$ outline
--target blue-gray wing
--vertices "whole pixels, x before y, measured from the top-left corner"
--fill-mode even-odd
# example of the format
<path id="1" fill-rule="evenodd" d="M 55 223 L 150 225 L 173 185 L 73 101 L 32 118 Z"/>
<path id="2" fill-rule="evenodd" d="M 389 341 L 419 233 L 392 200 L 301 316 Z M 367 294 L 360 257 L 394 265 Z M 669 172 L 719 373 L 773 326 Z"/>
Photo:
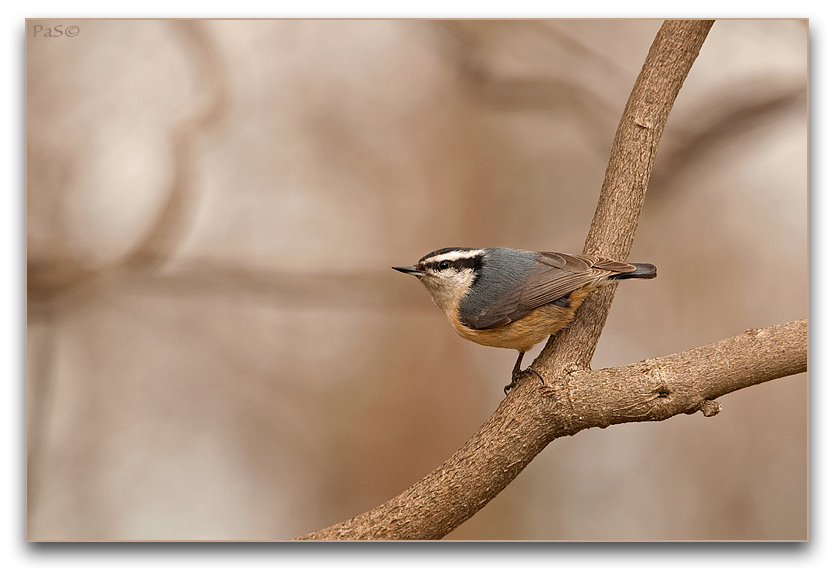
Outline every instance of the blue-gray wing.
<path id="1" fill-rule="evenodd" d="M 632 271 L 636 268 L 632 265 L 600 257 L 568 254 L 552 252 L 543 252 L 537 255 L 535 262 L 522 279 L 517 280 L 505 294 L 476 310 L 460 308 L 461 322 L 468 327 L 479 330 L 497 328 L 511 323 L 525 316 L 537 308 L 566 296 L 578 289 L 588 285 L 597 285 L 614 275 Z"/>

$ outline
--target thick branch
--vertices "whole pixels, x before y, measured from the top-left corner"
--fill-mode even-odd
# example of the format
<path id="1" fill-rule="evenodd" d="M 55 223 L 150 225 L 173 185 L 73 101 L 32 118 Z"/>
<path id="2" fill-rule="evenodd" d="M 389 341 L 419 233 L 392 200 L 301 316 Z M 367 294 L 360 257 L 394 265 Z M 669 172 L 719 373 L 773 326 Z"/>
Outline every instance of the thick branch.
<path id="1" fill-rule="evenodd" d="M 712 25 L 712 20 L 688 21 L 667 20 L 663 23 L 651 47 L 633 88 L 618 126 L 596 211 L 583 250 L 586 254 L 599 254 L 618 260 L 625 260 L 630 252 L 659 142 L 674 101 L 689 72 Z M 575 365 L 588 368 L 613 300 L 615 286 L 591 294 L 577 313 L 574 322 L 557 336 L 552 337 L 533 366 L 541 372 L 545 369 L 558 374 L 564 368 Z"/>
<path id="2" fill-rule="evenodd" d="M 441 466 L 400 495 L 374 509 L 343 522 L 298 538 L 309 540 L 382 539 L 440 539 L 468 519 L 496 495 L 553 439 L 593 427 L 605 427 L 614 423 L 663 420 L 677 414 L 703 411 L 705 415 L 714 415 L 721 407 L 714 401 L 717 397 L 754 384 L 805 371 L 807 367 L 807 319 L 749 332 L 689 351 L 615 368 L 568 373 L 559 384 L 543 385 L 537 378 L 522 382 L 469 441 Z"/>
<path id="3" fill-rule="evenodd" d="M 675 354 L 614 368 L 577 372 L 567 375 L 547 399 L 555 418 L 564 421 L 556 436 L 568 435 L 592 427 L 602 427 L 623 422 L 660 421 L 678 414 L 701 411 L 707 416 L 713 416 L 722 409 L 715 399 L 742 388 L 807 371 L 807 318 L 763 329 L 750 330 L 742 334 L 704 346 Z"/>

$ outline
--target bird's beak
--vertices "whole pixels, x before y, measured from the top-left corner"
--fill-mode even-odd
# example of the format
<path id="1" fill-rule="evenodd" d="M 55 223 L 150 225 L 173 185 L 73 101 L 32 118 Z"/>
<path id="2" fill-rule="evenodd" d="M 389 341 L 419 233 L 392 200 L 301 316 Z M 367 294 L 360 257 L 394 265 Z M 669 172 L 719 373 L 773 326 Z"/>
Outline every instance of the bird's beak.
<path id="1" fill-rule="evenodd" d="M 403 273 L 410 274 L 419 277 L 424 275 L 424 273 L 414 267 L 392 267 L 393 269 Z"/>

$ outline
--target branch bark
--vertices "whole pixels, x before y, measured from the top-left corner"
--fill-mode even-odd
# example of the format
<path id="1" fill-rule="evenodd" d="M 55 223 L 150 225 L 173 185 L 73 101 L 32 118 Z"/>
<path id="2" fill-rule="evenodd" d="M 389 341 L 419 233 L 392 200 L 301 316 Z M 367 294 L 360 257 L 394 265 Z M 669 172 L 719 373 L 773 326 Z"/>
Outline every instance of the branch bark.
<path id="1" fill-rule="evenodd" d="M 632 246 L 659 142 L 674 101 L 713 23 L 711 20 L 683 21 L 666 20 L 662 25 L 656 36 L 630 95 L 619 123 L 596 210 L 582 251 L 587 254 L 597 254 L 623 261 L 627 259 Z M 616 285 L 591 293 L 577 312 L 573 323 L 550 340 L 533 365 L 536 370 L 556 374 L 573 365 L 588 369 L 612 303 Z"/>
<path id="2" fill-rule="evenodd" d="M 551 339 L 532 366 L 539 374 L 527 373 L 489 419 L 451 458 L 403 493 L 380 506 L 348 520 L 298 538 L 307 540 L 416 539 L 440 539 L 469 518 L 507 486 L 540 451 L 554 439 L 589 428 L 634 421 L 663 420 L 677 414 L 701 411 L 709 417 L 721 410 L 714 398 L 751 385 L 804 371 L 807 366 L 807 321 L 802 320 L 744 334 L 693 350 L 610 369 L 590 370 L 590 362 L 611 305 L 616 285 L 591 293 L 570 326 Z M 673 103 L 712 25 L 712 21 L 665 21 L 657 35 L 630 96 L 617 131 L 599 201 L 583 251 L 602 254 L 622 261 L 629 256 L 657 147 Z"/>

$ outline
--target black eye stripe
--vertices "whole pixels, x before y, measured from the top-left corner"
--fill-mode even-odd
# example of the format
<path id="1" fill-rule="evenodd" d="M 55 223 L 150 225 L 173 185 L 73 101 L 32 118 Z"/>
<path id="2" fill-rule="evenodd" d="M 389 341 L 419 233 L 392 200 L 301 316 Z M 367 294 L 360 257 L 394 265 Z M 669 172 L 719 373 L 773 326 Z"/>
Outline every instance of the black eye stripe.
<path id="1" fill-rule="evenodd" d="M 424 265 L 425 268 L 437 271 L 443 271 L 447 269 L 452 269 L 458 271 L 469 269 L 470 270 L 476 270 L 481 262 L 481 255 L 477 255 L 472 257 L 459 258 L 454 260 L 443 260 L 435 262 L 429 262 Z"/>

